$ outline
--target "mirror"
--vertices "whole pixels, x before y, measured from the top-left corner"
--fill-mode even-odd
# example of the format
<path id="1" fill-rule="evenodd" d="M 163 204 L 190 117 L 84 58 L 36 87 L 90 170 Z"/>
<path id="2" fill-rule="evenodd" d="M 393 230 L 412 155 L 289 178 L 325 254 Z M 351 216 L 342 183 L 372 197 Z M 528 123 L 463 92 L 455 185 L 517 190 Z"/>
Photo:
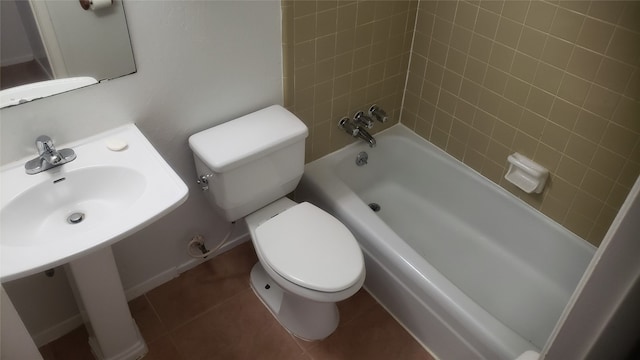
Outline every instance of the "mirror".
<path id="1" fill-rule="evenodd" d="M 109 79 L 135 73 L 136 69 L 123 6 L 121 0 L 26 0 L 1 0 L 0 4 L 1 26 L 1 58 L 0 89 L 3 94 L 2 107 L 9 106 Z M 15 101 L 6 103 L 7 94 L 11 94 Z M 18 92 L 25 94 L 25 90 L 32 95 L 15 95 Z M 33 95 L 33 88 L 38 88 L 37 95 Z M 74 80 L 61 80 L 70 78 Z"/>

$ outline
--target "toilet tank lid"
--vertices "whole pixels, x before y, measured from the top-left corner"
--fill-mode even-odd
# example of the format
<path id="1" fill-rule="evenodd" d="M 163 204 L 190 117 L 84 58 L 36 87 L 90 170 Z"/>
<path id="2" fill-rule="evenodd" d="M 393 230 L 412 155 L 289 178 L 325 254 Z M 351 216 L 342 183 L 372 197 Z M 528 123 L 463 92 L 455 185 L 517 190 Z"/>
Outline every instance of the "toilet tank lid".
<path id="1" fill-rule="evenodd" d="M 193 152 L 213 171 L 220 172 L 232 169 L 262 156 L 266 153 L 274 151 L 304 139 L 308 136 L 308 130 L 305 124 L 293 114 L 279 105 L 273 105 L 268 107 L 197 133 L 189 137 L 189 145 Z"/>

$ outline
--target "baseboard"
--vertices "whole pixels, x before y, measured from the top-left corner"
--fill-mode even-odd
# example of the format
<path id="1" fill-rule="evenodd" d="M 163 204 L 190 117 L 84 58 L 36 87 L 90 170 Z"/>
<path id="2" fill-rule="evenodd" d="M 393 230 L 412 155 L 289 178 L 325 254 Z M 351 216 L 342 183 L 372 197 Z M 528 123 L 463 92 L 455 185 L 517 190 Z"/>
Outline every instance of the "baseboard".
<path id="1" fill-rule="evenodd" d="M 34 58 L 33 54 L 25 54 L 27 55 L 22 55 L 14 57 L 7 59 L 2 59 L 2 67 L 10 66 L 27 62 L 34 60 Z"/>
<path id="2" fill-rule="evenodd" d="M 134 299 L 155 288 L 179 276 L 179 272 L 177 271 L 177 267 L 173 267 L 158 274 L 148 279 L 143 282 L 125 289 L 125 296 L 128 301 Z"/>
<path id="3" fill-rule="evenodd" d="M 199 259 L 195 258 L 191 259 L 176 267 L 178 274 L 180 274 L 191 269 L 196 266 L 213 258 L 228 251 L 241 244 L 250 240 L 249 235 L 246 233 L 240 235 L 229 241 L 219 249 L 210 256 L 205 259 Z"/>
<path id="4" fill-rule="evenodd" d="M 144 281 L 125 290 L 125 294 L 128 301 L 140 296 L 149 291 L 177 277 L 182 273 L 227 251 L 249 240 L 248 234 L 243 234 L 229 241 L 210 256 L 205 259 L 201 259 L 193 258 L 175 267 L 166 270 L 151 278 Z"/>
<path id="5" fill-rule="evenodd" d="M 78 327 L 84 323 L 80 314 L 77 314 L 39 333 L 32 336 L 33 340 L 37 347 L 40 347 L 52 341 L 57 339 L 66 334 L 70 332 Z"/>

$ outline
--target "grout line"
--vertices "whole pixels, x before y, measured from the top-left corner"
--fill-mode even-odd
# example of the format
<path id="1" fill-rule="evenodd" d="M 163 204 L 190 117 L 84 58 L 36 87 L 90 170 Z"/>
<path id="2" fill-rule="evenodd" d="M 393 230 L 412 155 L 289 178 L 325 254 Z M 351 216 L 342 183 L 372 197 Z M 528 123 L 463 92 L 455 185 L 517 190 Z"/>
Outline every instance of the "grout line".
<path id="1" fill-rule="evenodd" d="M 416 32 L 417 34 L 417 27 L 418 21 L 420 14 L 420 0 L 416 0 L 417 2 L 416 11 L 416 15 L 414 20 L 413 29 L 413 33 L 411 43 L 409 50 L 409 60 L 407 66 L 407 68 L 404 85 L 402 92 L 402 99 L 400 105 L 400 109 L 398 119 L 398 123 L 402 123 L 402 116 L 403 112 L 402 109 L 404 109 L 410 72 L 411 65 L 413 56 L 418 56 L 418 54 L 413 55 L 414 51 Z M 407 30 L 405 26 L 405 34 Z M 409 25 L 407 22 L 407 28 Z M 426 71 L 426 64 L 425 69 Z M 424 72 L 423 75 L 424 78 Z"/>

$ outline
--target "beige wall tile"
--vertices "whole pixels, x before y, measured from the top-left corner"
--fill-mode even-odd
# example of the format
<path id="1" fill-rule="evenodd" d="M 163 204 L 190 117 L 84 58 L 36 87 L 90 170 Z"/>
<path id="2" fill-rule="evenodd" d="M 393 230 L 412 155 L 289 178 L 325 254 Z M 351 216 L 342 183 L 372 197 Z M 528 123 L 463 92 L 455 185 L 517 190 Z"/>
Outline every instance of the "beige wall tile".
<path id="1" fill-rule="evenodd" d="M 316 18 L 315 14 L 305 16 L 294 19 L 293 26 L 293 33 L 294 43 L 297 44 L 302 42 L 311 40 L 315 37 L 316 27 Z"/>
<path id="2" fill-rule="evenodd" d="M 517 127 L 520 121 L 520 117 L 522 117 L 523 108 L 517 104 L 505 99 L 500 102 L 500 108 L 498 111 L 498 118 L 508 124 L 514 127 Z"/>
<path id="3" fill-rule="evenodd" d="M 543 51 L 545 45 L 546 37 L 545 33 L 525 26 L 522 31 L 518 45 L 518 50 L 536 59 L 541 59 Z"/>
<path id="4" fill-rule="evenodd" d="M 491 40 L 485 37 L 475 33 L 472 36 L 470 48 L 469 55 L 481 61 L 487 62 L 489 59 L 492 46 Z"/>
<path id="5" fill-rule="evenodd" d="M 558 8 L 549 33 L 570 42 L 574 42 L 577 38 L 580 30 L 584 21 L 584 17 L 577 13 L 563 8 Z"/>
<path id="6" fill-rule="evenodd" d="M 475 32 L 479 34 L 487 37 L 493 39 L 495 35 L 499 21 L 499 16 L 494 13 L 481 8 L 478 12 L 474 28 Z"/>
<path id="7" fill-rule="evenodd" d="M 494 43 L 492 49 L 491 54 L 489 60 L 489 64 L 494 66 L 499 69 L 505 72 L 509 72 L 512 64 L 515 57 L 515 51 L 507 46 L 502 45 L 498 43 Z"/>
<path id="8" fill-rule="evenodd" d="M 519 105 L 524 106 L 530 90 L 531 86 L 527 83 L 521 80 L 514 77 L 509 77 L 506 87 L 505 92 L 505 98 L 509 99 Z"/>
<path id="9" fill-rule="evenodd" d="M 640 32 L 640 22 L 636 21 L 640 18 L 640 3 L 636 1 L 628 1 L 619 21 L 620 26 L 622 26 L 634 31 Z"/>
<path id="10" fill-rule="evenodd" d="M 584 165 L 564 155 L 561 159 L 556 172 L 559 177 L 571 184 L 577 187 L 579 187 L 582 182 L 582 180 L 587 171 L 587 166 Z"/>
<path id="11" fill-rule="evenodd" d="M 634 147 L 638 141 L 638 136 L 613 123 L 609 123 L 603 135 L 600 145 L 624 157 L 628 158 L 632 153 Z"/>
<path id="12" fill-rule="evenodd" d="M 625 90 L 634 70 L 633 67 L 609 58 L 604 57 L 594 81 L 603 87 L 622 94 Z"/>
<path id="13" fill-rule="evenodd" d="M 512 48 L 516 48 L 523 28 L 521 24 L 509 19 L 501 16 L 496 35 L 496 41 L 501 43 Z"/>
<path id="14" fill-rule="evenodd" d="M 541 139 L 542 143 L 543 143 L 558 151 L 564 152 L 566 145 L 568 141 L 570 132 L 567 130 L 551 122 L 546 122 Z"/>
<path id="15" fill-rule="evenodd" d="M 494 0 L 480 0 L 480 7 L 489 11 L 499 14 L 501 13 L 504 5 L 504 1 Z"/>
<path id="16" fill-rule="evenodd" d="M 515 55 L 511 68 L 510 73 L 515 76 L 522 80 L 527 82 L 531 82 L 534 78 L 537 66 L 538 61 L 534 58 L 523 53 L 518 52 Z"/>
<path id="17" fill-rule="evenodd" d="M 626 97 L 622 97 L 620 102 L 613 116 L 612 120 L 617 124 L 636 133 L 640 133 L 640 121 L 638 121 L 638 117 L 640 113 L 640 102 L 631 99 Z"/>
<path id="18" fill-rule="evenodd" d="M 541 1 L 532 1 L 529 8 L 525 21 L 525 24 L 534 28 L 541 31 L 546 32 L 550 29 L 557 7 L 549 3 Z"/>
<path id="19" fill-rule="evenodd" d="M 530 1 L 505 1 L 503 8 L 502 15 L 503 16 L 510 19 L 520 23 L 524 23 L 527 13 L 529 6 Z"/>
<path id="20" fill-rule="evenodd" d="M 604 53 L 611 38 L 614 29 L 613 25 L 596 20 L 597 19 L 586 18 L 577 39 L 577 44 L 599 53 Z"/>
<path id="21" fill-rule="evenodd" d="M 518 129 L 528 135 L 537 140 L 539 140 L 542 136 L 544 128 L 545 128 L 546 120 L 542 117 L 529 110 L 525 110 L 518 126 Z M 533 153 L 530 154 L 533 155 Z"/>
<path id="22" fill-rule="evenodd" d="M 592 1 L 586 0 L 560 0 L 559 3 L 560 6 L 580 13 L 583 15 L 585 15 L 590 7 Z"/>
<path id="23" fill-rule="evenodd" d="M 597 85 L 593 84 L 585 101 L 584 108 L 605 118 L 610 119 L 622 96 L 614 92 Z"/>
<path id="24" fill-rule="evenodd" d="M 568 63 L 573 50 L 574 46 L 573 44 L 558 38 L 552 36 L 548 36 L 546 41 L 542 55 L 541 60 L 561 69 L 565 69 Z"/>
<path id="25" fill-rule="evenodd" d="M 635 162 L 628 159 L 626 163 L 617 180 L 618 183 L 629 188 L 633 185 L 637 178 L 640 173 L 640 164 Z M 636 159 L 638 158 L 633 158 Z"/>
<path id="26" fill-rule="evenodd" d="M 611 23 L 616 24 L 621 15 L 624 10 L 626 1 L 592 1 L 588 14 L 589 15 L 601 20 Z"/>
<path id="27" fill-rule="evenodd" d="M 454 22 L 457 25 L 461 26 L 470 30 L 473 30 L 475 24 L 476 18 L 478 11 L 478 7 L 470 3 L 466 2 L 458 2 L 458 6 Z"/>
<path id="28" fill-rule="evenodd" d="M 519 130 L 516 134 L 512 148 L 513 152 L 518 152 L 530 158 L 532 157 L 535 152 L 538 145 L 538 140 L 531 137 L 523 132 Z"/>
<path id="29" fill-rule="evenodd" d="M 589 169 L 586 174 L 581 185 L 581 189 L 601 202 L 595 206 L 601 206 L 607 199 L 612 189 L 615 181 L 603 175 L 592 169 Z"/>
<path id="30" fill-rule="evenodd" d="M 562 153 L 544 144 L 540 143 L 537 148 L 533 160 L 537 162 L 551 171 L 549 172 L 555 173 L 556 170 L 562 156 Z"/>
<path id="31" fill-rule="evenodd" d="M 573 131 L 578 134 L 594 142 L 599 143 L 606 128 L 608 123 L 606 119 L 587 111 L 583 110 L 578 114 L 577 122 L 574 127 Z"/>
<path id="32" fill-rule="evenodd" d="M 526 108 L 539 115 L 546 119 L 551 109 L 553 103 L 554 97 L 549 93 L 539 89 L 536 87 L 532 87 L 526 104 Z"/>
<path id="33" fill-rule="evenodd" d="M 569 74 L 566 72 L 561 82 L 558 94 L 559 97 L 573 104 L 578 106 L 582 106 L 586 97 L 587 96 L 590 84 L 587 81 Z"/>
<path id="34" fill-rule="evenodd" d="M 600 66 L 602 59 L 602 55 L 581 47 L 575 47 L 567 66 L 567 71 L 572 74 L 587 80 L 593 80 Z"/>
<path id="35" fill-rule="evenodd" d="M 565 101 L 556 97 L 549 116 L 550 120 L 559 125 L 569 130 L 573 129 L 580 111 L 580 108 Z"/>
<path id="36" fill-rule="evenodd" d="M 596 152 L 598 145 L 580 136 L 575 134 L 571 134 L 568 142 L 565 149 L 564 153 L 568 156 L 575 160 L 584 165 L 590 165 L 594 154 Z"/>
<path id="37" fill-rule="evenodd" d="M 293 1 L 283 13 L 283 35 L 285 103 L 311 127 L 307 153 L 309 161 L 354 141 L 333 124 L 342 116 L 349 116 L 372 102 L 379 102 L 398 122 L 400 114 L 405 125 L 579 235 L 597 245 L 640 171 L 640 24 L 640 2 L 552 1 L 355 1 Z M 552 170 L 550 182 L 543 195 L 528 197 L 503 179 L 507 155 L 517 150 Z"/>
<path id="38" fill-rule="evenodd" d="M 464 52 L 468 52 L 469 46 L 471 41 L 472 33 L 471 31 L 460 26 L 454 25 L 453 30 L 451 36 L 451 47 Z"/>
<path id="39" fill-rule="evenodd" d="M 552 94 L 556 94 L 559 88 L 562 77 L 563 72 L 559 69 L 543 62 L 538 64 L 535 76 L 533 82 L 534 85 Z"/>
<path id="40" fill-rule="evenodd" d="M 485 79 L 484 80 L 483 85 L 494 92 L 499 94 L 503 94 L 506 87 L 506 83 L 508 79 L 508 75 L 500 70 L 497 69 L 491 66 L 489 66 L 485 75 Z"/>
<path id="41" fill-rule="evenodd" d="M 388 114 L 394 114 L 390 125 L 398 121 L 404 88 L 404 79 L 408 66 L 409 54 L 417 5 L 417 1 L 396 1 L 390 2 L 357 0 L 352 2 L 324 1 L 295 1 L 283 4 L 283 30 L 292 29 L 283 32 L 283 63 L 285 67 L 285 100 L 291 110 L 309 126 L 310 135 L 307 144 L 308 162 L 355 140 L 336 127 L 337 120 L 343 116 L 350 116 L 357 110 L 361 110 L 375 102 L 384 108 Z M 423 58 L 422 72 L 426 66 L 426 58 Z M 428 41 L 425 50 L 425 57 L 429 48 Z"/>

